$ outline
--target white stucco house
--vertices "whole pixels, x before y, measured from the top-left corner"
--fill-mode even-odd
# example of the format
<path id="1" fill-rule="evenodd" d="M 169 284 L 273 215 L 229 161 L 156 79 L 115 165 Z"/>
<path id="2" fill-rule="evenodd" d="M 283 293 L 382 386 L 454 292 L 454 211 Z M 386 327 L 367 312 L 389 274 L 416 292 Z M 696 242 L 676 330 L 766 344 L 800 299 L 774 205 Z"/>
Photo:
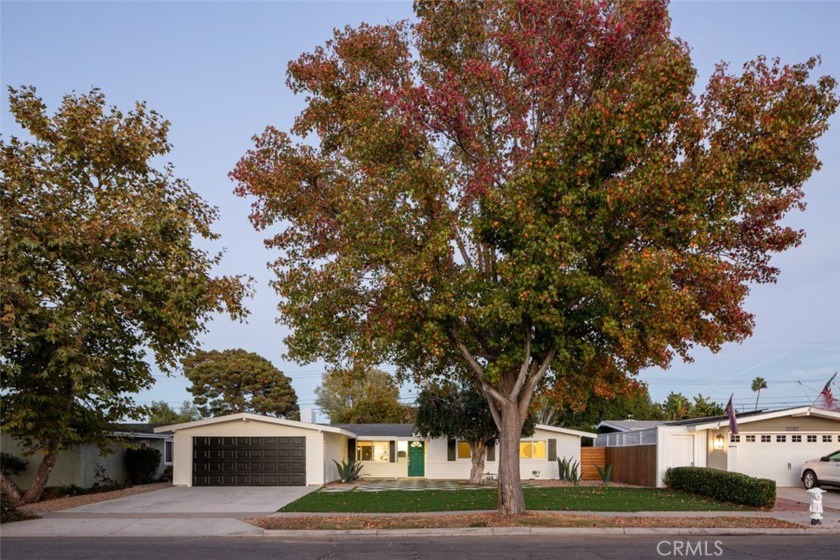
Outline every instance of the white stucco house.
<path id="1" fill-rule="evenodd" d="M 758 411 L 736 414 L 739 434 L 730 434 L 727 416 L 668 422 L 650 422 L 630 420 L 607 420 L 598 424 L 599 431 L 607 431 L 597 436 L 595 446 L 607 447 L 607 463 L 612 462 L 620 466 L 613 480 L 625 481 L 633 476 L 632 468 L 626 468 L 621 472 L 626 455 L 634 455 L 637 469 L 650 470 L 648 480 L 655 480 L 655 485 L 661 487 L 666 470 L 671 467 L 688 466 L 709 467 L 774 480 L 779 487 L 800 486 L 800 472 L 804 462 L 840 450 L 840 412 L 805 406 L 780 410 Z"/>
<path id="2" fill-rule="evenodd" d="M 354 424 L 332 425 L 294 421 L 247 413 L 241 413 L 157 428 L 155 432 L 171 435 L 173 442 L 173 484 L 184 486 L 272 486 L 322 485 L 339 479 L 333 460 L 342 461 L 353 458 L 362 462 L 361 477 L 388 478 L 468 479 L 471 465 L 469 448 L 466 442 L 443 439 L 425 439 L 414 435 L 412 424 Z M 595 438 L 596 434 L 537 424 L 533 437 L 522 439 L 520 446 L 520 470 L 523 479 L 558 478 L 557 457 L 580 461 L 581 438 Z M 497 473 L 496 446 L 490 446 L 484 472 Z"/>

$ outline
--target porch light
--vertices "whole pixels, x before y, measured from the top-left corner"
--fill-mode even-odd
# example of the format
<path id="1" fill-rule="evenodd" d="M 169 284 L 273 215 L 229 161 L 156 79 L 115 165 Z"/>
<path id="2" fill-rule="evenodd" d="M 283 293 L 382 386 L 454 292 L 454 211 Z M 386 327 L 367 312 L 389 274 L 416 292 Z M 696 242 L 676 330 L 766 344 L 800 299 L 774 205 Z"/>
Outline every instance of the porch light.
<path id="1" fill-rule="evenodd" d="M 714 449 L 718 450 L 722 450 L 724 447 L 724 437 L 722 434 L 718 434 L 715 438 L 714 443 Z"/>

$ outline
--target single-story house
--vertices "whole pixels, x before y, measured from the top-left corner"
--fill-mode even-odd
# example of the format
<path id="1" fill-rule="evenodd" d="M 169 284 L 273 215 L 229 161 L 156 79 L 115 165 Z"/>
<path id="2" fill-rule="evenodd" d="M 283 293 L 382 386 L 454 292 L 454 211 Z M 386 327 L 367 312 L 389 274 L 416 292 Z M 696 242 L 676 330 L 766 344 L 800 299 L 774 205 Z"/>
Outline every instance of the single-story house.
<path id="1" fill-rule="evenodd" d="M 353 424 L 331 425 L 289 420 L 247 413 L 230 415 L 156 428 L 157 433 L 172 435 L 174 443 L 173 484 L 185 486 L 225 486 L 322 485 L 339 479 L 334 461 L 359 460 L 362 464 L 361 477 L 388 478 L 467 479 L 471 468 L 470 450 L 466 442 L 444 439 L 426 439 L 416 436 L 412 424 Z M 558 478 L 557 457 L 580 461 L 581 437 L 594 438 L 596 434 L 537 424 L 534 435 L 520 442 L 521 475 L 523 479 Z M 497 455 L 495 447 L 491 445 L 485 465 L 486 473 L 497 473 Z"/>
<path id="2" fill-rule="evenodd" d="M 823 456 L 840 448 L 840 412 L 804 406 L 779 410 L 763 410 L 736 414 L 739 434 L 730 434 L 728 416 L 722 416 L 666 422 L 653 422 L 646 425 L 634 425 L 637 421 L 605 421 L 598 425 L 599 433 L 594 446 L 607 448 L 607 464 L 613 464 L 613 480 L 662 487 L 665 472 L 669 467 L 690 466 L 709 467 L 774 480 L 778 486 L 799 486 L 801 468 L 805 461 Z"/>
<path id="3" fill-rule="evenodd" d="M 161 453 L 161 462 L 157 475 L 161 476 L 165 468 L 172 465 L 172 441 L 171 434 L 155 433 L 153 424 L 123 424 L 114 427 L 113 436 L 122 439 L 125 443 L 115 443 L 113 450 L 104 454 L 96 444 L 88 443 L 73 446 L 60 452 L 47 484 L 53 486 L 74 485 L 86 489 L 97 483 L 102 483 L 101 474 L 119 483 L 127 482 L 128 478 L 124 463 L 127 446 L 157 448 Z M 8 433 L 0 433 L 0 450 L 28 461 L 26 468 L 22 473 L 10 477 L 20 487 L 27 487 L 31 484 L 42 457 L 38 454 L 28 457 L 23 455 L 23 451 L 16 440 Z"/>

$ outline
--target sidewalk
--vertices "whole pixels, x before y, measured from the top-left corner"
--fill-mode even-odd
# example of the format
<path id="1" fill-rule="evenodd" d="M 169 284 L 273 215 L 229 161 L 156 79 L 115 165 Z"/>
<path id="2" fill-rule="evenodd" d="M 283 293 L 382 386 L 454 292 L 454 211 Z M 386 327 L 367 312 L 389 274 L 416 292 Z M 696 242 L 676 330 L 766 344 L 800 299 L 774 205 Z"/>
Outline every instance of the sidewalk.
<path id="1" fill-rule="evenodd" d="M 733 535 L 756 534 L 803 535 L 840 534 L 840 512 L 834 511 L 825 512 L 823 526 L 809 527 L 807 512 L 793 511 L 727 512 L 570 512 L 564 514 L 610 517 L 755 517 L 772 518 L 802 524 L 802 529 L 726 528 L 576 528 L 522 527 L 416 529 L 322 530 L 264 530 L 234 517 L 215 514 L 188 514 L 167 515 L 143 514 L 107 514 L 59 512 L 45 515 L 42 519 L 7 524 L 0 527 L 0 537 L 192 537 L 215 536 L 260 537 L 318 537 L 344 535 L 391 537 L 410 536 L 537 535 L 611 534 L 618 535 L 666 534 L 679 535 Z M 269 517 L 327 516 L 336 514 L 275 513 Z M 436 512 L 422 515 L 450 515 L 483 513 L 476 511 L 464 512 Z M 386 514 L 392 516 L 418 515 L 416 513 Z M 342 516 L 369 516 L 373 514 L 350 514 Z"/>

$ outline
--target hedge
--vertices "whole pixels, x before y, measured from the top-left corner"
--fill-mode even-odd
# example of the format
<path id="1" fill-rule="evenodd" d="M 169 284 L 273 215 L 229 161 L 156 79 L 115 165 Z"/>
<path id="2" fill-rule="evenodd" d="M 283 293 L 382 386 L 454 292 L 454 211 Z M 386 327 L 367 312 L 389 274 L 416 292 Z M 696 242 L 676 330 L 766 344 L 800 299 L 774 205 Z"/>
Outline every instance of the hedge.
<path id="1" fill-rule="evenodd" d="M 664 482 L 670 488 L 709 497 L 721 501 L 732 502 L 749 506 L 765 508 L 773 507 L 776 499 L 776 484 L 773 480 L 751 477 L 744 474 L 724 471 L 716 469 L 700 467 L 677 467 L 666 470 Z"/>

